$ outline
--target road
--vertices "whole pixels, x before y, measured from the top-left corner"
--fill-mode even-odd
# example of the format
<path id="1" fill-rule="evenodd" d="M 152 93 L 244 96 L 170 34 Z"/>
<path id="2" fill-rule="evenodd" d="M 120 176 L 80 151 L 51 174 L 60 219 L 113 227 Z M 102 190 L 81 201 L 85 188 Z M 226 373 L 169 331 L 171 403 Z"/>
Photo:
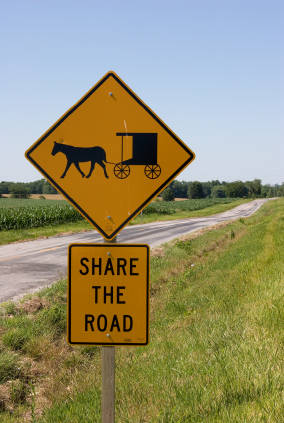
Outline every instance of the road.
<path id="1" fill-rule="evenodd" d="M 67 246 L 72 243 L 98 243 L 103 242 L 102 237 L 95 231 L 88 231 L 70 235 L 64 235 L 24 242 L 19 242 L 6 245 L 0 246 L 0 302 L 18 298 L 24 294 L 31 292 L 48 285 L 61 278 L 66 277 L 67 261 Z M 207 217 L 176 220 L 157 222 L 146 224 L 135 225 L 126 227 L 118 236 L 118 241 L 126 243 L 146 243 L 153 247 L 190 232 L 215 225 L 222 222 L 250 216 L 267 200 L 263 199 L 258 199 L 234 208 L 226 212 Z"/>

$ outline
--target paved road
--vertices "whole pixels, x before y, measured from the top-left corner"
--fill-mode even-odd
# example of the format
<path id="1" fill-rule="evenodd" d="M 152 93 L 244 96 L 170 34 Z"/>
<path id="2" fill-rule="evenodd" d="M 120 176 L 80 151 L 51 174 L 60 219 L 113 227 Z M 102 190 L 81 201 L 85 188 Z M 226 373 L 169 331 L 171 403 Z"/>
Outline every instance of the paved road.
<path id="1" fill-rule="evenodd" d="M 103 241 L 102 237 L 95 231 L 90 231 L 69 235 L 64 235 L 31 241 L 15 243 L 7 245 L 0 246 L 0 302 L 5 301 L 19 297 L 24 294 L 46 286 L 59 279 L 66 276 L 67 254 L 67 246 L 71 243 L 98 243 Z M 253 213 L 267 200 L 263 199 L 259 199 L 239 206 L 225 212 L 208 217 L 156 222 L 141 225 L 127 226 L 118 236 L 118 241 L 132 243 L 146 243 L 153 247 L 185 234 L 226 221 L 250 216 Z"/>

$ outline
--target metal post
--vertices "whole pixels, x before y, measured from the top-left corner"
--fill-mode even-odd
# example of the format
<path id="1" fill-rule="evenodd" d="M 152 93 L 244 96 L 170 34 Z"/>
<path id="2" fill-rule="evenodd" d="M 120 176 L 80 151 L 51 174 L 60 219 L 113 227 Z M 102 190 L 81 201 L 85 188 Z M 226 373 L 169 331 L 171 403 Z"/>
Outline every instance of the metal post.
<path id="1" fill-rule="evenodd" d="M 115 346 L 102 346 L 102 423 L 115 423 Z M 116 243 L 116 236 L 113 240 L 109 241 L 103 241 L 106 243 Z"/>
<path id="2" fill-rule="evenodd" d="M 115 419 L 115 346 L 103 346 L 102 349 L 102 423 L 114 423 Z"/>

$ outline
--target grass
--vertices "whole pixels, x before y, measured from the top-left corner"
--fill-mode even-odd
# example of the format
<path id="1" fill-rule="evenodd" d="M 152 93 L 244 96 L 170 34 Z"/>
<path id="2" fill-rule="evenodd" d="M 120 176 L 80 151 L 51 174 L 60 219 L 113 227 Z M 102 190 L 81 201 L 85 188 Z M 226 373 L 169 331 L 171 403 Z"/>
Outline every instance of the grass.
<path id="1" fill-rule="evenodd" d="M 149 214 L 144 214 L 144 212 L 135 218 L 130 224 L 151 223 L 149 222 L 158 221 L 172 220 L 179 219 L 197 217 L 208 216 L 227 211 L 242 204 L 252 201 L 252 199 L 230 199 L 230 201 L 222 203 L 221 201 L 205 207 L 204 208 L 201 201 L 200 208 L 196 209 L 195 208 L 191 208 L 190 204 L 190 200 L 181 201 L 173 203 L 176 205 L 176 210 L 174 213 L 166 214 L 153 213 Z M 184 207 L 179 207 L 184 203 L 188 203 L 188 208 Z M 218 199 L 221 200 L 227 200 L 225 199 Z"/>
<path id="2" fill-rule="evenodd" d="M 0 353 L 0 382 L 1 384 L 9 380 L 12 380 L 17 378 L 19 374 L 19 361 L 17 356 L 7 351 L 3 351 L 1 352 Z"/>
<path id="3" fill-rule="evenodd" d="M 76 222 L 60 224 L 56 225 L 47 225 L 43 227 L 32 228 L 28 229 L 14 230 L 4 230 L 0 231 L 0 245 L 2 245 L 14 242 L 54 236 L 66 233 L 74 233 L 83 231 L 92 230 L 92 226 L 85 220 L 81 220 Z"/>
<path id="4" fill-rule="evenodd" d="M 201 199 L 185 199 L 181 201 L 155 201 L 151 203 L 147 206 L 143 212 L 143 214 L 151 214 L 156 212 L 160 214 L 173 214 L 179 211 L 186 211 L 186 212 L 204 209 L 217 204 L 228 204 L 233 202 L 237 200 L 236 198 L 203 198 Z"/>
<path id="5" fill-rule="evenodd" d="M 171 203 L 161 201 L 156 203 L 151 203 L 152 210 L 163 210 L 163 214 L 159 213 L 143 213 L 135 218 L 130 224 L 139 224 L 162 220 L 168 220 L 211 215 L 225 211 L 244 203 L 250 200 L 238 199 L 218 199 L 217 205 L 214 200 L 202 199 L 200 200 L 191 200 L 179 201 Z M 74 222 L 69 222 L 58 224 L 46 225 L 42 227 L 20 229 L 0 230 L 0 245 L 23 240 L 29 240 L 44 237 L 53 236 L 64 233 L 73 233 L 83 231 L 92 230 L 92 226 L 85 220 L 81 220 Z M 4 199 L 0 199 L 0 210 L 4 203 L 8 202 L 13 207 L 18 208 L 20 202 L 25 208 L 29 204 L 49 204 L 54 205 L 55 203 L 66 204 L 64 200 L 54 200 Z M 168 208 L 169 214 L 166 213 Z M 210 206 L 207 204 L 214 204 Z"/>
<path id="6" fill-rule="evenodd" d="M 283 422 L 284 353 L 283 348 L 284 335 L 283 326 L 284 230 L 283 199 L 266 203 L 253 217 L 240 220 L 218 229 L 208 231 L 201 236 L 170 243 L 151 258 L 151 309 L 150 344 L 146 347 L 116 347 L 116 421 L 122 423 L 155 422 L 164 423 L 190 422 L 215 423 L 238 423 Z M 4 423 L 34 422 L 41 423 L 55 423 L 100 422 L 101 363 L 99 347 L 70 347 L 65 340 L 66 281 L 61 281 L 18 304 L 8 303 L 2 306 L 0 322 L 2 364 L 11 372 L 0 383 L 0 421 Z M 15 394 L 9 387 L 14 380 Z"/>

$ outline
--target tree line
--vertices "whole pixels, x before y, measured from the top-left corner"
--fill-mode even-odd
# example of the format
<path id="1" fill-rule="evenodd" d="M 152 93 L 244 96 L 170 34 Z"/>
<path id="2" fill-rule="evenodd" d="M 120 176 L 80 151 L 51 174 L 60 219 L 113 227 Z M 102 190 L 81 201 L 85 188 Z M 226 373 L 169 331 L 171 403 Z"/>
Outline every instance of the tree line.
<path id="1" fill-rule="evenodd" d="M 0 182 L 0 197 L 4 194 L 10 194 L 16 198 L 28 198 L 32 194 L 57 194 L 57 192 L 45 179 L 41 179 L 36 181 L 27 183 L 21 182 L 12 182 L 4 181 Z"/>
<path id="2" fill-rule="evenodd" d="M 164 201 L 170 201 L 176 198 L 187 198 L 191 199 L 210 198 L 223 198 L 227 197 L 234 198 L 250 198 L 265 197 L 269 198 L 273 197 L 284 196 L 284 183 L 272 185 L 268 184 L 262 184 L 261 179 L 253 179 L 255 180 L 243 182 L 241 181 L 228 182 L 216 180 L 205 182 L 194 181 L 190 182 L 174 180 L 162 193 L 162 197 Z"/>
<path id="3" fill-rule="evenodd" d="M 205 182 L 195 181 L 191 182 L 174 180 L 162 193 L 163 200 L 170 201 L 176 198 L 188 198 L 192 199 L 205 198 L 222 198 L 229 197 L 248 198 L 265 197 L 269 198 L 273 197 L 284 196 L 284 183 L 275 185 L 263 184 L 260 179 L 253 179 L 255 180 L 243 182 L 242 181 L 228 182 L 216 180 Z M 4 181 L 0 182 L 0 196 L 3 194 L 10 194 L 14 197 L 23 198 L 28 198 L 32 194 L 56 194 L 57 192 L 44 178 L 33 182 L 10 182 Z"/>

